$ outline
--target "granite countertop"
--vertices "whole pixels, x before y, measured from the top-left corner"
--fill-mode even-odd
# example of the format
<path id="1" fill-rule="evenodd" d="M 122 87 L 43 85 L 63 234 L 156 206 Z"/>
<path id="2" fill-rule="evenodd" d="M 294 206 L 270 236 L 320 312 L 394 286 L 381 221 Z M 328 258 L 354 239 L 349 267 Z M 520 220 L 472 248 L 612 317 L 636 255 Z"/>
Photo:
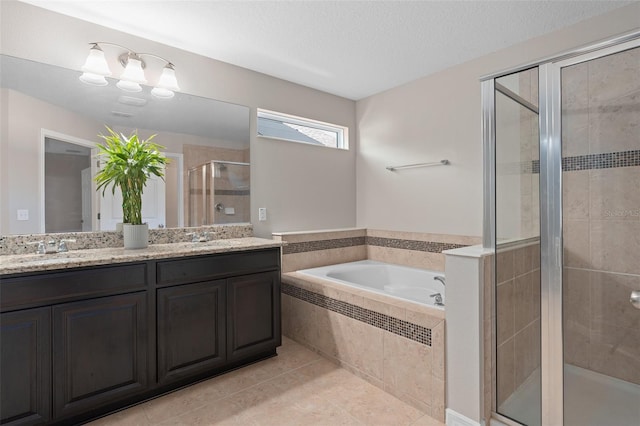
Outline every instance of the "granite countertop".
<path id="1" fill-rule="evenodd" d="M 65 253 L 45 254 L 47 255 L 35 254 L 6 255 L 0 256 L 0 275 L 65 269 L 88 266 L 130 262 L 208 254 L 253 250 L 283 246 L 282 242 L 273 240 L 251 237 L 244 238 L 222 239 L 205 242 L 186 242 L 162 244 L 154 244 L 145 249 L 127 250 L 121 247 L 117 248 L 108 248 L 73 250 Z"/>

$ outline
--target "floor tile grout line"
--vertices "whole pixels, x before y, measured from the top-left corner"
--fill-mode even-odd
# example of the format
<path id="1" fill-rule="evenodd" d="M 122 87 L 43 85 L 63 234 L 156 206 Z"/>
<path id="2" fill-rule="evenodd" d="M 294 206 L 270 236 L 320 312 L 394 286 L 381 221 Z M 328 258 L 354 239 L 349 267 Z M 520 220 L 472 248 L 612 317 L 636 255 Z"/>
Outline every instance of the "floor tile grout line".
<path id="1" fill-rule="evenodd" d="M 303 365 L 276 375 L 264 380 L 255 383 L 251 385 L 238 390 L 216 400 L 217 401 L 224 400 L 228 398 L 236 395 L 240 393 L 266 383 L 272 380 L 290 373 L 304 367 L 314 363 L 321 360 L 319 359 L 312 361 L 307 363 Z"/>
<path id="2" fill-rule="evenodd" d="M 171 416 L 161 420 L 160 423 L 166 422 L 202 408 L 213 402 L 223 401 L 224 400 L 239 393 L 265 383 L 271 380 L 289 373 L 298 369 L 309 365 L 320 360 L 318 359 L 309 362 L 303 365 L 276 375 L 268 379 L 263 380 L 247 387 L 243 388 L 224 396 L 213 399 L 196 406 L 189 410 L 182 413 Z M 190 388 L 186 387 L 172 392 L 150 401 L 143 402 L 141 405 L 151 402 L 165 396 L 169 396 L 178 392 Z M 154 420 L 150 419 L 147 414 L 146 410 L 142 407 L 146 419 L 154 425 Z M 223 377 L 225 373 L 208 379 L 198 383 L 202 383 L 209 380 L 214 380 L 218 378 Z M 243 409 L 232 401 L 227 401 L 241 409 Z M 240 371 L 239 369 L 234 371 Z"/>
<path id="3" fill-rule="evenodd" d="M 300 364 L 293 367 L 288 367 L 279 373 L 238 390 L 222 397 L 216 397 L 201 404 L 194 405 L 192 408 L 184 412 L 164 418 L 153 420 L 149 417 L 147 411 L 142 403 L 142 413 L 148 425 L 161 423 L 165 424 L 201 409 L 215 402 L 224 401 L 234 407 L 229 417 L 234 416 L 241 416 L 241 414 L 246 408 L 231 399 L 240 393 L 257 387 L 264 384 L 313 365 L 325 361 L 330 363 L 338 369 L 342 370 L 351 376 L 360 381 L 365 385 L 380 389 L 365 379 L 336 363 L 319 353 L 308 348 L 292 339 L 289 339 L 293 345 L 298 345 L 303 351 L 307 351 L 314 356 L 315 359 L 304 361 Z M 367 422 L 363 419 L 361 419 L 351 412 L 348 405 L 341 405 L 339 399 L 332 398 L 328 395 L 318 395 L 322 404 L 326 404 L 344 415 L 348 417 L 350 424 L 361 426 L 366 426 Z M 412 425 L 424 416 L 429 414 L 422 412 L 423 415 L 412 421 L 406 423 L 406 426 Z M 308 377 L 311 381 L 319 376 L 316 374 Z M 205 380 L 201 383 L 224 376 L 224 374 L 213 378 Z M 289 387 L 283 387 L 281 391 L 286 392 Z M 334 381 L 335 384 L 340 385 L 340 381 Z M 292 355 L 295 361 L 295 350 Z M 285 358 L 287 354 L 279 354 Z M 182 389 L 188 389 L 188 387 Z"/>

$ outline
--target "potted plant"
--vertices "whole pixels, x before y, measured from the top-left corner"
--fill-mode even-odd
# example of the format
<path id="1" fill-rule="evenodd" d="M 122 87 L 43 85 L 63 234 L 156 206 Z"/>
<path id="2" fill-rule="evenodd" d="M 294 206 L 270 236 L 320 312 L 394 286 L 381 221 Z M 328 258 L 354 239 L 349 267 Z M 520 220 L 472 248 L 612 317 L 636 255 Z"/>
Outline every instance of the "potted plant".
<path id="1" fill-rule="evenodd" d="M 111 186 L 113 194 L 118 187 L 122 194 L 123 228 L 124 245 L 126 249 L 144 248 L 148 246 L 148 225 L 142 223 L 142 193 L 149 177 L 154 175 L 164 179 L 164 166 L 167 162 L 166 157 L 159 151 L 164 147 L 150 142 L 156 135 L 151 136 L 145 140 L 138 137 L 136 130 L 129 137 L 115 132 L 107 126 L 108 135 L 98 135 L 106 142 L 98 145 L 100 159 L 102 166 L 95 177 L 97 184 L 97 190 L 102 189 L 103 195 L 107 188 Z"/>

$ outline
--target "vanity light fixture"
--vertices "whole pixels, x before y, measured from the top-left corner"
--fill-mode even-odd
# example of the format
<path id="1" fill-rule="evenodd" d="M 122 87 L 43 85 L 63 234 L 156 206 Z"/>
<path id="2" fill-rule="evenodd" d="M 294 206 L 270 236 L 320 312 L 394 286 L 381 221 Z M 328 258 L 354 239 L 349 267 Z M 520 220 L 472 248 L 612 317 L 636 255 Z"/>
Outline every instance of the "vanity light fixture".
<path id="1" fill-rule="evenodd" d="M 125 92 L 138 92 L 142 90 L 141 84 L 147 83 L 144 71 L 146 64 L 140 56 L 149 56 L 165 62 L 159 81 L 151 91 L 152 95 L 159 98 L 166 99 L 172 98 L 176 91 L 180 90 L 176 78 L 174 65 L 169 61 L 157 55 L 146 53 L 138 53 L 118 44 L 103 42 L 92 42 L 89 54 L 82 68 L 83 73 L 79 79 L 84 83 L 99 86 L 104 86 L 108 84 L 106 77 L 112 74 L 101 46 L 114 46 L 127 51 L 117 58 L 124 69 L 116 86 Z"/>

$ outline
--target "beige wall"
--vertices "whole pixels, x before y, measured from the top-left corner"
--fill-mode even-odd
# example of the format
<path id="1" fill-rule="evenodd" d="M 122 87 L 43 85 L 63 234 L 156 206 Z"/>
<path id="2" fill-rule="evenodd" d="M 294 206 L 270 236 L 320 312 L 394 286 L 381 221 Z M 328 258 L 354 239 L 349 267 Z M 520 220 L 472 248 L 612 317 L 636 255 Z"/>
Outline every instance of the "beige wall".
<path id="1" fill-rule="evenodd" d="M 378 229 L 480 236 L 482 231 L 482 171 L 481 102 L 479 78 L 483 75 L 525 63 L 640 27 L 640 2 L 552 33 L 451 68 L 357 102 L 356 109 L 359 136 L 357 160 L 357 226 Z M 385 171 L 385 166 L 442 160 L 446 158 L 452 162 L 450 166 L 407 170 L 395 172 Z"/>
<path id="2" fill-rule="evenodd" d="M 96 142 L 96 136 L 103 128 L 101 123 L 82 117 L 63 109 L 15 91 L 2 89 L 2 98 L 7 100 L 9 107 L 4 110 L 2 115 L 6 117 L 9 123 L 3 131 L 2 152 L 3 162 L 2 169 L 7 171 L 7 176 L 1 176 L 0 191 L 3 195 L 3 210 L 6 214 L 0 227 L 0 234 L 20 234 L 40 232 L 41 210 L 40 191 L 39 158 L 44 147 L 41 141 L 41 128 L 91 142 Z M 16 221 L 16 209 L 29 209 L 29 221 Z M 38 126 L 30 117 L 38 116 Z"/>
<path id="3" fill-rule="evenodd" d="M 17 2 L 3 1 L 0 5 L 2 9 L 0 32 L 2 53 L 74 69 L 81 68 L 87 53 L 87 43 L 97 40 L 104 40 L 170 58 L 175 65 L 183 92 L 248 106 L 251 108 L 251 153 L 252 173 L 251 190 L 252 220 L 256 235 L 268 236 L 275 230 L 296 230 L 314 228 L 332 228 L 353 226 L 355 222 L 355 107 L 352 101 L 201 56 Z M 302 145 L 256 137 L 256 111 L 258 107 L 307 117 L 348 127 L 352 139 L 351 150 L 347 151 Z M 257 222 L 257 207 L 267 207 L 269 221 Z M 3 195 L 9 183 L 3 173 L 0 188 Z M 15 217 L 15 207 L 11 206 L 9 216 Z M 31 210 L 35 209 L 35 200 L 29 200 Z M 4 164 L 8 164 L 3 151 L 0 155 Z M 25 153 L 23 160 L 30 161 L 30 155 Z M 8 219 L 3 217 L 3 230 Z"/>

